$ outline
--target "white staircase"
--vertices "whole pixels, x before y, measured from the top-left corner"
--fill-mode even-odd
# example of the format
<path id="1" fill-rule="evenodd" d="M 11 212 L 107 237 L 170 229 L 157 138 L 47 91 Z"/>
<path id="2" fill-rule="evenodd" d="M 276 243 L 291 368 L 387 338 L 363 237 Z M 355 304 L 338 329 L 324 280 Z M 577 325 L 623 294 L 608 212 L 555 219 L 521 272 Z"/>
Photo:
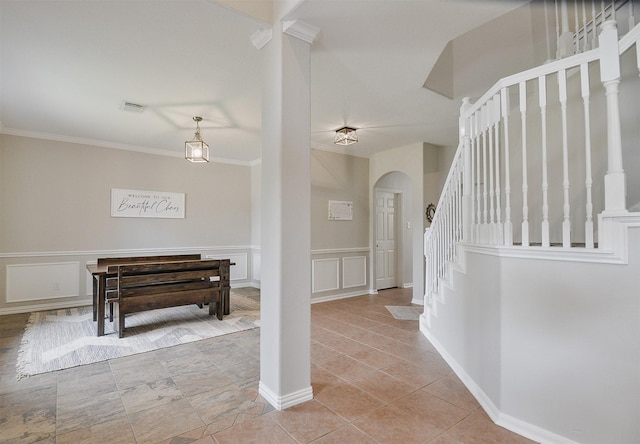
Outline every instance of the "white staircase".
<path id="1" fill-rule="evenodd" d="M 474 103 L 465 98 L 461 109 L 459 146 L 430 227 L 425 234 L 426 281 L 425 308 L 420 327 L 497 423 L 540 442 L 640 443 L 640 212 L 640 169 L 640 26 L 633 27 L 633 2 L 619 2 L 627 5 L 629 31 L 619 40 L 613 6 L 602 5 L 602 18 L 586 19 L 573 35 L 574 54 L 501 80 Z M 575 3 L 575 16 L 582 16 L 582 4 L 600 2 Z M 594 23 L 600 30 L 596 45 L 592 44 Z"/>

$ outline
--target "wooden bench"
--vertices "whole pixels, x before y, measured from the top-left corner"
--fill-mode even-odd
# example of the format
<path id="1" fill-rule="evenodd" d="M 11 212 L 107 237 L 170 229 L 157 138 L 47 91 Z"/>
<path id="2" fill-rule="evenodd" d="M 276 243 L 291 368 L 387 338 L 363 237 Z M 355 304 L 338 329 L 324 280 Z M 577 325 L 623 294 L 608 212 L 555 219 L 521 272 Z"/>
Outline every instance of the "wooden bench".
<path id="1" fill-rule="evenodd" d="M 114 304 L 114 327 L 120 337 L 124 337 L 125 316 L 131 313 L 191 304 L 209 305 L 209 315 L 217 314 L 218 319 L 222 319 L 224 311 L 224 295 L 229 294 L 229 276 L 230 260 L 195 260 L 172 262 L 127 264 L 112 265 L 108 267 L 108 274 L 113 274 L 117 277 L 108 277 L 106 285 L 106 301 Z M 216 276 L 220 280 L 211 280 Z"/>
<path id="2" fill-rule="evenodd" d="M 201 254 L 180 254 L 178 255 L 137 256 L 97 258 L 96 270 L 104 270 L 106 274 L 106 267 L 111 265 L 143 263 L 168 262 L 194 260 L 201 260 Z M 102 313 L 104 308 L 98 309 L 99 297 L 99 278 L 94 273 L 93 286 L 93 320 L 98 321 L 98 312 Z M 110 321 L 113 321 L 113 311 L 110 305 Z"/>

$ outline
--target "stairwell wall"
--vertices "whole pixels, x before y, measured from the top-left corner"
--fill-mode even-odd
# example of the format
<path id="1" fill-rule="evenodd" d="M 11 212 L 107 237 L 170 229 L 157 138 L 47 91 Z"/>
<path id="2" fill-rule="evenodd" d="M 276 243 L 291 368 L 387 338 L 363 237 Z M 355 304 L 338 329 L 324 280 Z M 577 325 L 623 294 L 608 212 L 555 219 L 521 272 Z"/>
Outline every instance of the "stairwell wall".
<path id="1" fill-rule="evenodd" d="M 511 430 L 540 442 L 621 443 L 640 441 L 640 337 L 640 219 L 636 216 L 636 223 L 627 230 L 628 249 L 624 254 L 602 253 L 600 258 L 587 260 L 579 253 L 562 261 L 547 257 L 515 257 L 513 248 L 461 247 L 461 266 L 450 269 L 448 282 L 442 286 L 428 321 L 422 323 L 421 328 L 480 402 L 495 422 Z"/>

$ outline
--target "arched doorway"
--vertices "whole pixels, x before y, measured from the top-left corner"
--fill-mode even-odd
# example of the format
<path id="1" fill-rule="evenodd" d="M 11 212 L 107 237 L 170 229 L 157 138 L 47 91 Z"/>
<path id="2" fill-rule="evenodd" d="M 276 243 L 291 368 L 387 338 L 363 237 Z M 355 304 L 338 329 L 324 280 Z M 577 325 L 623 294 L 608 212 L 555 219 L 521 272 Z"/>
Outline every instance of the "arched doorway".
<path id="1" fill-rule="evenodd" d="M 377 181 L 373 188 L 372 216 L 373 224 L 373 246 L 372 263 L 375 280 L 375 291 L 395 287 L 403 288 L 412 286 L 412 246 L 411 242 L 412 198 L 412 191 L 411 180 L 405 173 L 394 171 L 386 174 Z"/>

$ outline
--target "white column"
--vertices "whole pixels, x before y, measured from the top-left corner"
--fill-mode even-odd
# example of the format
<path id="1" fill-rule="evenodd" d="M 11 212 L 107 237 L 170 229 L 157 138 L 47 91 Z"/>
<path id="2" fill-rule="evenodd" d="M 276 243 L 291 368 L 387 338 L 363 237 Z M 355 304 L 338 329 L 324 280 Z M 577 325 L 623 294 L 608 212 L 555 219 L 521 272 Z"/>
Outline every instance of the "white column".
<path id="1" fill-rule="evenodd" d="M 310 46 L 319 31 L 315 28 L 300 22 L 275 23 L 270 40 L 257 38 L 253 42 L 261 48 L 263 76 L 262 117 L 262 166 L 261 299 L 260 394 L 277 409 L 281 410 L 312 399 L 313 395 L 310 379 L 310 149 Z"/>
<path id="2" fill-rule="evenodd" d="M 613 215 L 627 212 L 626 207 L 626 180 L 622 162 L 621 129 L 619 103 L 620 66 L 618 44 L 618 34 L 615 20 L 608 20 L 602 26 L 602 31 L 599 38 L 601 55 L 600 66 L 601 80 L 605 88 L 607 111 L 607 136 L 608 168 L 605 178 L 605 215 Z"/>

